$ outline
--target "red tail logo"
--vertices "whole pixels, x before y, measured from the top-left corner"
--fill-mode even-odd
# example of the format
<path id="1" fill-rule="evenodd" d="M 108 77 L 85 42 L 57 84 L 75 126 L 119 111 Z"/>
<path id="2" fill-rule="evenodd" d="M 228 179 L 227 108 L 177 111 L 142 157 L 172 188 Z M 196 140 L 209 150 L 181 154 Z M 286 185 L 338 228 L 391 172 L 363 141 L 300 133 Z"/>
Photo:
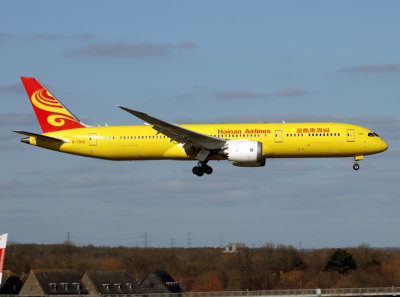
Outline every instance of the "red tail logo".
<path id="1" fill-rule="evenodd" d="M 31 102 L 41 127 L 44 133 L 77 128 L 81 128 L 86 127 L 71 113 L 49 92 L 34 78 L 26 77 L 21 77 L 21 78 Z"/>

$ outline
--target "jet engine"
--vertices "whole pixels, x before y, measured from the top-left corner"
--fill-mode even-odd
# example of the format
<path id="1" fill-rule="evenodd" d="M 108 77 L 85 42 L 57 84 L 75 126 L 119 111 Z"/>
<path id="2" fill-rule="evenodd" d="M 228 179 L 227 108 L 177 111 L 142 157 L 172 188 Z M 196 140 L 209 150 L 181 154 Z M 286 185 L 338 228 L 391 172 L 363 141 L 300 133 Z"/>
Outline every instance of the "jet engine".
<path id="1" fill-rule="evenodd" d="M 236 166 L 245 167 L 260 167 L 265 165 L 265 160 L 262 156 L 262 143 L 257 141 L 243 140 L 229 140 L 222 149 L 222 154 L 230 161 Z"/>

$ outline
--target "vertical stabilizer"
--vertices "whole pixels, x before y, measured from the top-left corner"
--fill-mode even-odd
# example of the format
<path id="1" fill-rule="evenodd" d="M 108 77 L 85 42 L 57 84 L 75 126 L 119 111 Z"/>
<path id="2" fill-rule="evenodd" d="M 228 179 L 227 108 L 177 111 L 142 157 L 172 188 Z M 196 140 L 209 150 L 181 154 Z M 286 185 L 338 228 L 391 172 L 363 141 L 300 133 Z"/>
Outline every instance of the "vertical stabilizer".
<path id="1" fill-rule="evenodd" d="M 23 83 L 36 115 L 42 129 L 44 133 L 85 127 L 69 110 L 62 105 L 60 101 L 53 96 L 49 91 L 34 78 L 30 77 L 20 77 Z"/>
<path id="2" fill-rule="evenodd" d="M 6 233 L 7 234 L 2 234 L 0 237 L 0 285 L 2 281 L 3 268 L 4 266 L 5 253 L 7 241 L 8 234 Z"/>

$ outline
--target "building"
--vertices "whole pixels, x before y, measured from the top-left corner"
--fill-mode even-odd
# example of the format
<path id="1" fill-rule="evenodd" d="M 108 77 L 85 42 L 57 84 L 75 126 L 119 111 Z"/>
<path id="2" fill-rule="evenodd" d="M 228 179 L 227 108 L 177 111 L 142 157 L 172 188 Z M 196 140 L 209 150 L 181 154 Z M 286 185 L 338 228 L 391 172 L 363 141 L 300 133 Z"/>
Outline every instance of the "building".
<path id="1" fill-rule="evenodd" d="M 33 296 L 56 295 L 77 295 L 88 294 L 86 287 L 82 284 L 80 275 L 77 271 L 71 270 L 31 270 L 18 296 Z"/>
<path id="2" fill-rule="evenodd" d="M 142 293 L 180 293 L 181 289 L 179 283 L 174 280 L 167 272 L 163 271 L 157 271 L 155 272 L 150 272 L 144 279 L 139 286 Z"/>
<path id="3" fill-rule="evenodd" d="M 125 272 L 119 271 L 94 271 L 92 272 L 87 272 L 83 275 L 82 279 L 82 283 L 84 284 L 90 295 L 105 294 L 103 295 L 112 294 L 139 294 L 140 292 L 139 288 L 135 281 L 131 275 Z"/>
<path id="4" fill-rule="evenodd" d="M 16 275 L 12 272 L 6 269 L 3 273 L 2 283 L 0 285 L 0 294 L 14 295 L 18 295 L 23 285 L 21 279 Z"/>
<path id="5" fill-rule="evenodd" d="M 244 248 L 246 248 L 246 245 L 243 243 L 229 243 L 226 247 L 225 245 L 223 252 L 226 253 L 237 253 L 239 249 Z"/>

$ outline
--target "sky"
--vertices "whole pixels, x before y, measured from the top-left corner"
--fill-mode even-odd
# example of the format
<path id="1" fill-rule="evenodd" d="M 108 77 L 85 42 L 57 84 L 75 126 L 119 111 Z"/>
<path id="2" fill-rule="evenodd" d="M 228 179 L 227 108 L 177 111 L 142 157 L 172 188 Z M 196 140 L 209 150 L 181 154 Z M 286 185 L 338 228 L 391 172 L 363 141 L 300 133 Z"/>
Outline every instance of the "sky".
<path id="1" fill-rule="evenodd" d="M 400 32 L 400 1 L 92 1 L 6 1 L 0 4 L 0 233 L 9 232 L 9 240 L 20 243 L 62 243 L 69 237 L 76 245 L 143 246 L 165 247 L 176 246 L 220 246 L 232 242 L 242 242 L 251 248 L 269 243 L 291 245 L 301 248 L 346 247 L 367 244 L 373 247 L 399 247 L 400 197 Z M 353 158 L 323 159 L 268 159 L 263 168 L 237 168 L 226 162 L 213 162 L 214 174 L 200 178 L 192 174 L 193 161 L 155 161 L 117 162 L 93 159 L 59 153 L 23 144 L 13 129 L 42 133 L 19 76 L 32 76 L 38 79 L 82 121 L 91 125 L 142 125 L 142 121 L 115 107 L 120 105 L 139 110 L 172 123 L 236 123 L 262 121 L 273 122 L 306 122 L 319 121 L 351 123 L 372 129 L 388 143 L 389 149 L 381 154 L 365 157 L 356 173 L 352 168 Z"/>

